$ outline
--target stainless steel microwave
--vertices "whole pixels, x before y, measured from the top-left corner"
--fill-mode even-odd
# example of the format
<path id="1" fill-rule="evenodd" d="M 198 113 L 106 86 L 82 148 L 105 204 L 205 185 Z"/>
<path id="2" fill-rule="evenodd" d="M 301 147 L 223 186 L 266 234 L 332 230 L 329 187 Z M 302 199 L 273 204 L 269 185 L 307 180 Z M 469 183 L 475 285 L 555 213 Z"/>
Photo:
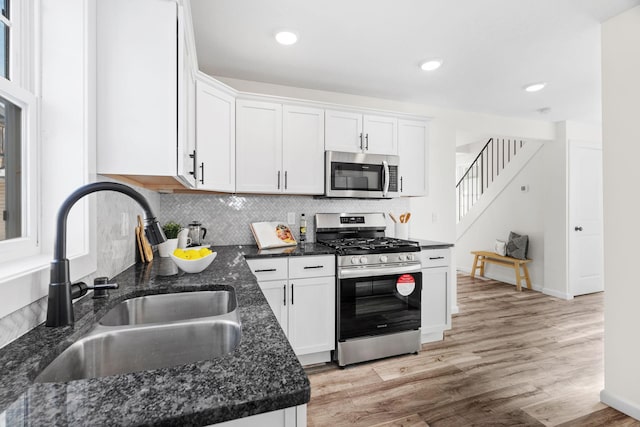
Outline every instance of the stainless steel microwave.
<path id="1" fill-rule="evenodd" d="M 398 178 L 398 171 L 399 157 L 392 155 L 379 155 L 363 153 L 353 153 L 330 151 L 325 151 L 325 197 L 375 198 L 390 198 L 399 197 Z"/>

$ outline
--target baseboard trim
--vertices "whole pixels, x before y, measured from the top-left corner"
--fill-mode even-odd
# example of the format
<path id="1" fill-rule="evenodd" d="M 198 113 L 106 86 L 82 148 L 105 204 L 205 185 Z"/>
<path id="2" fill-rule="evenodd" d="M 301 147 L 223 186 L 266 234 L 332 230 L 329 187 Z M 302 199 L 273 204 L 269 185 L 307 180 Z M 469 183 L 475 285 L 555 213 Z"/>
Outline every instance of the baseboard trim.
<path id="1" fill-rule="evenodd" d="M 573 299 L 573 295 L 567 293 L 554 290 L 553 289 L 543 288 L 542 291 L 544 294 L 558 298 L 566 300 L 571 300 Z"/>
<path id="2" fill-rule="evenodd" d="M 421 334 L 421 344 L 439 341 L 442 341 L 444 338 L 444 332 L 433 332 L 429 333 L 425 333 Z"/>
<path id="3" fill-rule="evenodd" d="M 636 419 L 636 420 L 640 420 L 640 407 L 637 405 L 628 401 L 628 400 L 620 398 L 607 391 L 608 390 L 604 389 L 600 392 L 600 398 L 601 402 L 627 415 Z"/>
<path id="4" fill-rule="evenodd" d="M 298 355 L 298 358 L 302 366 L 317 364 L 320 363 L 331 362 L 331 355 L 330 351 L 326 351 L 328 352 L 323 352 L 307 354 L 303 355 Z"/>

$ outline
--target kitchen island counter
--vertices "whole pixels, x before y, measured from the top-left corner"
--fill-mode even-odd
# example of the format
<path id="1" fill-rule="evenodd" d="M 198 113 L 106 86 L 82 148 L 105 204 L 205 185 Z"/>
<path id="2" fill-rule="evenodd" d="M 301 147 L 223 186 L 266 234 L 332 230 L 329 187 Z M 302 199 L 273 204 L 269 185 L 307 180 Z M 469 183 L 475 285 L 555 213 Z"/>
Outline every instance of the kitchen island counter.
<path id="1" fill-rule="evenodd" d="M 0 414 L 8 426 L 17 425 L 206 425 L 305 404 L 310 400 L 310 387 L 307 377 L 245 261 L 244 256 L 256 256 L 256 246 L 223 246 L 211 248 L 219 254 L 211 265 L 200 274 L 186 274 L 177 270 L 171 258 L 157 258 L 150 264 L 136 264 L 114 278 L 121 288 L 112 290 L 107 300 L 96 300 L 86 297 L 74 303 L 76 322 L 74 327 L 48 328 L 42 324 L 0 350 L 0 360 L 4 369 L 0 373 Z M 121 301 L 141 295 L 235 288 L 242 327 L 242 340 L 232 353 L 219 358 L 166 368 L 62 383 L 33 383 L 34 378 L 63 350 L 90 330 L 107 311 Z"/>

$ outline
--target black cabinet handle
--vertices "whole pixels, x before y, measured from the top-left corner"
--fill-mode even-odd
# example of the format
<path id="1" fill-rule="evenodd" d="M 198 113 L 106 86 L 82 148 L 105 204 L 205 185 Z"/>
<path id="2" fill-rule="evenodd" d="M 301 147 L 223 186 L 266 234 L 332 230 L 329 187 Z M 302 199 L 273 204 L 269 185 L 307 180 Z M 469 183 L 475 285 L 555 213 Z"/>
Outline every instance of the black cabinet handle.
<path id="1" fill-rule="evenodd" d="M 576 226 L 575 229 L 575 231 L 583 231 L 583 227 L 579 226 Z"/>
<path id="2" fill-rule="evenodd" d="M 401 175 L 400 180 L 400 192 L 403 192 L 403 178 Z"/>
<path id="3" fill-rule="evenodd" d="M 366 144 L 365 149 L 368 150 L 369 150 L 369 146 L 368 133 L 367 133 L 365 137 Z"/>
<path id="4" fill-rule="evenodd" d="M 274 272 L 278 270 L 274 268 L 270 268 L 272 269 L 258 269 L 254 271 L 256 272 Z"/>
<path id="5" fill-rule="evenodd" d="M 439 256 L 437 257 L 429 257 L 430 260 L 434 260 L 443 259 L 445 258 L 443 256 Z"/>
<path id="6" fill-rule="evenodd" d="M 277 173 L 277 188 L 279 191 L 280 187 L 280 177 L 281 173 L 279 170 Z"/>
<path id="7" fill-rule="evenodd" d="M 286 305 L 286 285 L 287 284 L 283 285 L 283 305 L 287 306 Z"/>
<path id="8" fill-rule="evenodd" d="M 192 175 L 193 175 L 195 180 L 197 180 L 197 176 L 196 172 L 197 168 L 197 161 L 196 150 L 192 150 L 194 151 L 190 154 L 189 155 L 190 158 L 193 159 L 193 170 L 188 173 Z"/>
<path id="9" fill-rule="evenodd" d="M 294 284 L 291 284 L 291 303 L 293 306 L 294 302 Z"/>
<path id="10" fill-rule="evenodd" d="M 286 190 L 288 187 L 288 173 L 286 170 L 284 173 L 284 189 Z"/>
<path id="11" fill-rule="evenodd" d="M 201 171 L 201 175 L 200 182 L 202 184 L 204 184 L 204 162 L 202 162 L 200 167 Z"/>
<path id="12" fill-rule="evenodd" d="M 317 265 L 315 266 L 305 266 L 304 269 L 311 269 L 324 268 L 324 266 L 322 265 Z"/>
<path id="13" fill-rule="evenodd" d="M 361 132 L 359 136 L 360 140 L 360 148 L 361 150 L 365 149 L 363 147 L 363 135 Z"/>

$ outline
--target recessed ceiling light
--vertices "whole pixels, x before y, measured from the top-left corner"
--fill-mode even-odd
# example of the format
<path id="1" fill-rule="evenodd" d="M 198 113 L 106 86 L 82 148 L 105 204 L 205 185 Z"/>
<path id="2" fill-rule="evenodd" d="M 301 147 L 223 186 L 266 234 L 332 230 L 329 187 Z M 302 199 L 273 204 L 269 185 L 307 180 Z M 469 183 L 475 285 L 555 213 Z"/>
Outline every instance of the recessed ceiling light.
<path id="1" fill-rule="evenodd" d="M 539 83 L 535 83 L 527 85 L 524 88 L 525 91 L 530 92 L 536 92 L 541 90 L 546 86 L 546 82 L 537 82 Z"/>
<path id="2" fill-rule="evenodd" d="M 443 61 L 440 59 L 433 59 L 425 62 L 421 64 L 420 68 L 424 71 L 432 71 L 437 69 L 441 66 Z"/>
<path id="3" fill-rule="evenodd" d="M 275 38 L 277 42 L 283 45 L 291 45 L 296 43 L 298 38 L 296 34 L 290 31 L 281 31 L 277 33 L 276 32 Z"/>

